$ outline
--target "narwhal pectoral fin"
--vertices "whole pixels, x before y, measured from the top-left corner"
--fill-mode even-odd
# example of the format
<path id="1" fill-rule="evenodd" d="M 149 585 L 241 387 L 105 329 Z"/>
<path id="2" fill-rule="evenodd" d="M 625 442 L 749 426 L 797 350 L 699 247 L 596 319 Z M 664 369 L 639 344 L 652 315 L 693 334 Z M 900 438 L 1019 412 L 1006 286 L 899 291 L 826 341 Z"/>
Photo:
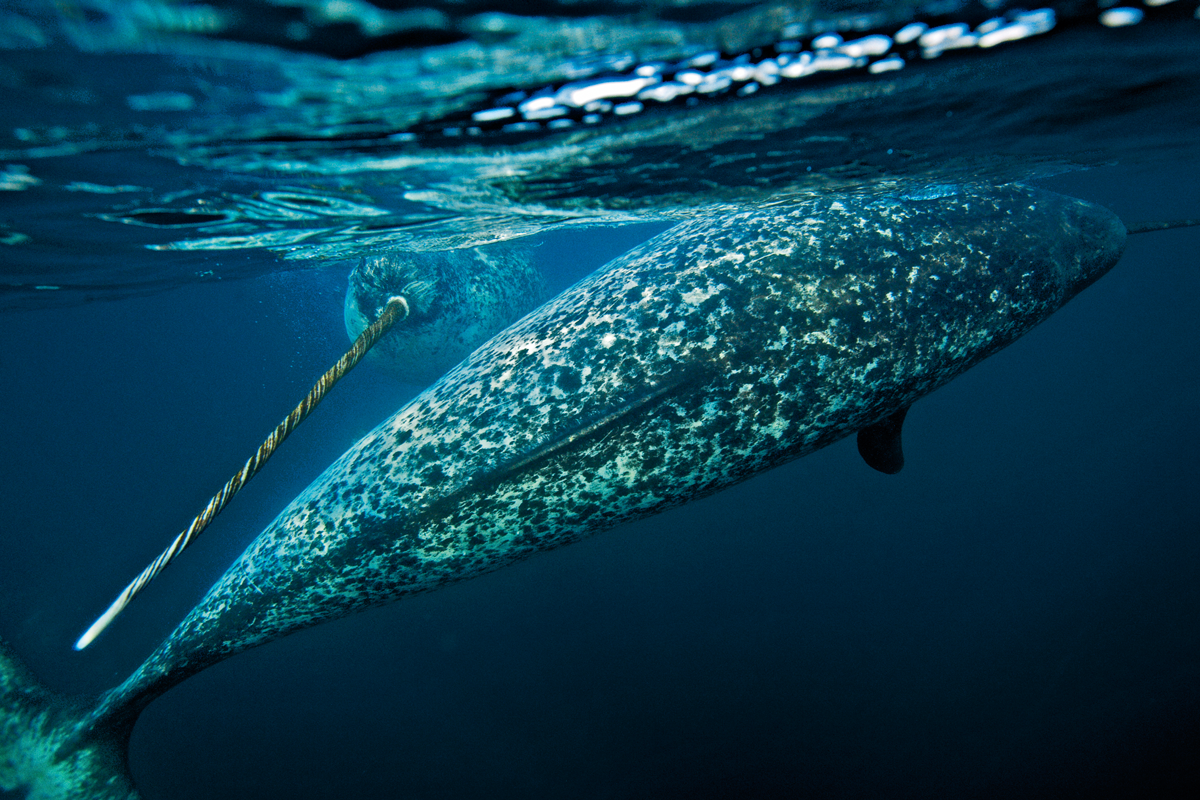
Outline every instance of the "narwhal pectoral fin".
<path id="1" fill-rule="evenodd" d="M 903 423 L 909 408 L 905 407 L 881 420 L 860 430 L 857 435 L 858 451 L 869 467 L 886 474 L 896 474 L 903 468 L 904 462 L 901 439 Z"/>
<path id="2" fill-rule="evenodd" d="M 80 725 L 88 714 L 86 709 L 42 686 L 4 641 L 0 639 L 0 796 L 43 798 L 47 800 L 138 800 L 141 796 L 135 787 L 127 765 L 127 749 L 133 718 L 91 731 L 84 737 L 77 736 Z"/>

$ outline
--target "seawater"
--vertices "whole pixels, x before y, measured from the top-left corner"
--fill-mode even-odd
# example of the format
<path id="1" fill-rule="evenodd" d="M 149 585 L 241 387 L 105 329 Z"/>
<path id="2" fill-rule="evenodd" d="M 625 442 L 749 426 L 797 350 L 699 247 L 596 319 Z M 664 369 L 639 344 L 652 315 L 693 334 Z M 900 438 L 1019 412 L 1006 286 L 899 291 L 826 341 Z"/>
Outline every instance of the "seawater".
<path id="1" fill-rule="evenodd" d="M 1172 796 L 1196 790 L 1200 727 L 1200 541 L 1194 500 L 1200 399 L 1200 237 L 1190 228 L 1132 237 L 1122 264 L 1033 333 L 914 406 L 905 426 L 906 468 L 896 477 L 871 472 L 846 441 L 705 500 L 463 584 L 301 633 L 218 665 L 155 701 L 134 730 L 131 767 L 147 798 L 470 797 L 1077 797 Z M 93 52 L 54 43 L 4 52 L 8 123 L 1 215 L 5 285 L 1 315 L 0 632 L 53 689 L 95 695 L 128 675 L 277 511 L 342 451 L 419 390 L 363 367 L 346 378 L 196 545 L 92 648 L 78 655 L 69 646 L 114 593 L 185 524 L 347 345 L 340 309 L 354 244 L 334 236 L 372 207 L 397 217 L 388 235 L 414 227 L 445 236 L 441 218 L 377 176 L 285 171 L 286 144 L 249 148 L 272 163 L 256 171 L 218 163 L 214 119 L 203 120 L 202 164 L 188 162 L 189 143 L 171 137 L 201 111 L 165 93 L 168 84 L 230 86 L 222 119 L 260 124 L 230 112 L 257 92 L 281 92 L 260 73 L 214 75 L 223 61 L 136 50 Z M 1199 216 L 1194 63 L 1174 56 L 1200 33 L 1173 25 L 1110 43 L 1111 61 L 1058 53 L 1056 80 L 1036 81 L 1037 66 L 982 59 L 952 96 L 916 93 L 920 107 L 866 98 L 827 112 L 811 150 L 817 172 L 870 186 L 884 169 L 929 182 L 1020 173 L 1056 190 L 1110 206 L 1129 222 Z M 548 225 L 531 240 L 549 277 L 565 286 L 667 225 L 660 203 L 611 228 Z M 870 138 L 939 155 L 912 168 L 891 162 Z M 1056 85 L 1121 86 L 1092 108 Z M 222 249 L 179 246 L 236 234 L 257 246 Z M 333 210 L 313 224 L 306 196 Z M 830 172 L 856 159 L 874 171 Z M 294 145 L 311 168 L 312 144 Z"/>

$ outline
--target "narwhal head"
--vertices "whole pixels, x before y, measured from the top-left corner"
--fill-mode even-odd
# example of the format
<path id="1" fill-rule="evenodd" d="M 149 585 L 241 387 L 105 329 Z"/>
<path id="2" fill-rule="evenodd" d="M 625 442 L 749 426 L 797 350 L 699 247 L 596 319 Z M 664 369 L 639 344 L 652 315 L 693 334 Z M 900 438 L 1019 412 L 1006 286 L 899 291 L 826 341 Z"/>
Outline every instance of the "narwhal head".
<path id="1" fill-rule="evenodd" d="M 1067 198 L 1062 211 L 1062 224 L 1067 235 L 1061 237 L 1060 247 L 1065 248 L 1064 257 L 1060 262 L 1063 266 L 1060 278 L 1064 287 L 1064 303 L 1089 286 L 1115 265 L 1123 253 L 1126 242 L 1127 230 L 1121 219 L 1108 209 L 1076 199 Z"/>
<path id="2" fill-rule="evenodd" d="M 409 311 L 404 323 L 411 329 L 438 312 L 439 284 L 453 279 L 430 258 L 408 253 L 390 253 L 362 259 L 350 275 L 344 308 L 345 322 L 350 339 L 356 338 L 380 313 L 390 297 L 399 296 L 405 298 Z"/>
<path id="3" fill-rule="evenodd" d="M 1023 215 L 1028 219 L 1024 240 L 1019 234 L 1010 238 L 1011 246 L 1025 248 L 1025 254 L 1014 253 L 1005 264 L 1008 285 L 1013 293 L 1014 308 L 1018 311 L 1026 307 L 1042 309 L 1046 313 L 1053 312 L 1100 278 L 1120 260 L 1126 241 L 1126 228 L 1118 216 L 1107 208 L 1078 199 L 1030 187 L 1014 186 L 1008 189 L 1023 201 L 1012 203 L 1013 213 L 1019 218 Z"/>
<path id="4" fill-rule="evenodd" d="M 391 296 L 403 297 L 408 305 L 408 316 L 393 327 L 367 356 L 371 363 L 407 383 L 428 384 L 434 381 L 490 337 L 540 304 L 545 295 L 544 282 L 525 249 L 506 245 L 436 252 L 395 252 L 365 258 L 350 276 L 344 307 L 346 330 L 352 340 L 376 318 Z"/>
<path id="5" fill-rule="evenodd" d="M 912 230 L 920 231 L 914 251 L 925 252 L 926 247 L 939 256 L 930 262 L 913 261 L 910 266 L 919 268 L 924 304 L 945 305 L 945 318 L 958 320 L 955 326 L 960 331 L 971 329 L 998 337 L 985 350 L 994 351 L 1047 317 L 1112 268 L 1122 256 L 1126 238 L 1126 226 L 1113 212 L 1101 206 L 1036 187 L 1017 184 L 995 186 L 969 185 L 931 186 L 915 193 L 901 195 L 895 211 Z"/>

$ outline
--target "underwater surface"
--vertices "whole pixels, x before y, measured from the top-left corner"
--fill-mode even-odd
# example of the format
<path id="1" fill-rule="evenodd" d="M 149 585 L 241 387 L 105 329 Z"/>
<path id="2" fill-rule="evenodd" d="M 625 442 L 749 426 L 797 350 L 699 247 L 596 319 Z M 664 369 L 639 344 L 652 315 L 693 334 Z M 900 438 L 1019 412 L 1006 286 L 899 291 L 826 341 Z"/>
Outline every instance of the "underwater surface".
<path id="1" fill-rule="evenodd" d="M 51 689 L 93 697 L 133 671 L 272 518 L 348 447 L 422 389 L 366 364 L 347 377 L 200 539 L 86 651 L 70 646 L 121 587 L 171 540 L 348 345 L 342 307 L 351 268 L 373 254 L 521 242 L 555 293 L 677 221 L 775 197 L 981 180 L 1022 180 L 1108 207 L 1129 223 L 1200 217 L 1200 26 L 1194 2 L 1140 6 L 1137 25 L 1091 3 L 1054 3 L 1053 27 L 995 3 L 651 3 L 634 18 L 621 3 L 490 3 L 88 3 L 0 5 L 0 420 L 0 634 Z M 1133 235 L 1118 266 L 1032 333 L 914 405 L 907 418 L 905 470 L 891 477 L 866 468 L 848 439 L 713 496 L 476 579 L 297 633 L 214 666 L 150 704 L 133 731 L 129 765 L 146 798 L 513 797 L 1176 797 L 1200 790 L 1200 462 L 1200 230 L 1188 228 Z M 945 29 L 970 24 L 943 53 L 917 39 L 864 57 L 838 47 L 922 20 Z M 984 48 L 978 39 L 1008 24 L 1022 36 Z M 833 60 L 816 70 L 800 54 L 825 51 Z M 836 28 L 842 40 L 822 49 L 813 39 Z"/>

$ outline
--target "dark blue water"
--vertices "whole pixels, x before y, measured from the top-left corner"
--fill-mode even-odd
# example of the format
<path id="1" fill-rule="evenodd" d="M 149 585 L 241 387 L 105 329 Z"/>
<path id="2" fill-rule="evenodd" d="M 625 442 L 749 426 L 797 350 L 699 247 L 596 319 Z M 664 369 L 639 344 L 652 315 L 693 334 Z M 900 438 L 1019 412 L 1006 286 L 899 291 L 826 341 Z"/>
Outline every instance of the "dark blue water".
<path id="1" fill-rule="evenodd" d="M 1033 333 L 915 405 L 907 418 L 905 470 L 891 477 L 867 469 L 848 440 L 713 497 L 457 586 L 309 630 L 224 662 L 177 687 L 146 709 L 133 734 L 130 767 L 147 798 L 510 797 L 570 798 L 1191 797 L 1200 789 L 1200 464 L 1200 232 L 1190 229 L 1133 236 L 1121 264 Z M 75 653 L 70 645 L 126 580 L 182 528 L 347 345 L 341 309 L 348 267 L 340 262 L 284 268 L 261 251 L 237 252 L 252 278 L 194 283 L 123 299 L 4 310 L 0 317 L 0 633 L 55 690 L 88 696 L 113 686 L 134 669 L 273 516 L 353 442 L 420 390 L 363 367 L 346 378 L 196 545 L 88 651 Z M 1109 206 L 1129 222 L 1200 215 L 1200 161 L 1151 151 L 1042 181 L 1045 186 Z M 551 279 L 566 285 L 650 234 L 637 228 L 549 233 L 535 252 Z M 148 232 L 80 218 L 80 230 L 107 230 L 113 244 L 62 246 L 51 256 L 93 264 L 110 284 Z M 158 176 L 164 186 L 183 180 L 173 166 Z M 195 272 L 196 256 L 184 256 L 180 273 Z"/>

